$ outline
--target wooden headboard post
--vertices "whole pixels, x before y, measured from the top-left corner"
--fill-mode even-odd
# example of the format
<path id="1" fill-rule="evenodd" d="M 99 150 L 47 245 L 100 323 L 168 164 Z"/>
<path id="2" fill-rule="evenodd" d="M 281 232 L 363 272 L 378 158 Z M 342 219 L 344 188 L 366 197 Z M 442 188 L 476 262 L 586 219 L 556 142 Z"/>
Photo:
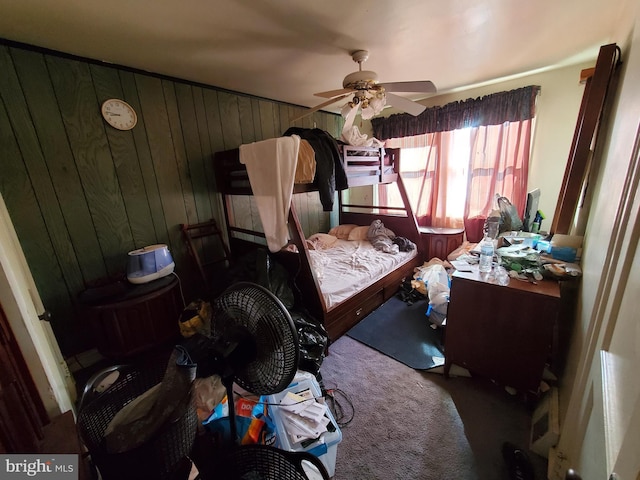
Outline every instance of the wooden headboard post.
<path id="1" fill-rule="evenodd" d="M 288 219 L 289 221 L 289 233 L 291 238 L 290 243 L 296 246 L 298 253 L 291 252 L 286 249 L 277 252 L 276 257 L 287 269 L 290 275 L 296 297 L 296 299 L 302 302 L 311 315 L 315 317 L 319 320 L 323 318 L 323 313 L 326 309 L 324 298 L 317 280 L 312 271 L 310 261 L 310 257 L 304 233 L 301 227 L 293 202 L 290 206 Z"/>
<path id="2" fill-rule="evenodd" d="M 411 236 L 406 236 L 419 246 L 421 243 L 418 223 L 410 203 L 409 198 L 400 173 L 400 148 L 394 148 L 392 149 L 387 149 L 388 154 L 392 160 L 394 170 L 397 175 L 397 179 L 396 180 L 399 192 L 404 204 L 406 213 L 414 227 L 410 231 Z"/>

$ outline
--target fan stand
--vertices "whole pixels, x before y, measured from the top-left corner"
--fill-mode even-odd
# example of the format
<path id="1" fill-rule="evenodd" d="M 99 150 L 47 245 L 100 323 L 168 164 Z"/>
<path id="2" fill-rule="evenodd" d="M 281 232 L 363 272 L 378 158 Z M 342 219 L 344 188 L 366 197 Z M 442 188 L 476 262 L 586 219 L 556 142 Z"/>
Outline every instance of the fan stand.
<path id="1" fill-rule="evenodd" d="M 233 394 L 233 386 L 234 380 L 233 376 L 222 378 L 222 382 L 226 389 L 227 394 L 228 416 L 230 428 L 230 445 L 241 444 L 237 436 L 237 426 L 235 416 L 235 404 Z"/>
<path id="2" fill-rule="evenodd" d="M 238 326 L 229 331 L 227 340 L 214 345 L 215 359 L 222 382 L 226 390 L 227 395 L 228 417 L 230 425 L 230 445 L 235 445 L 240 444 L 240 439 L 237 438 L 237 426 L 235 416 L 235 404 L 233 390 L 234 378 L 237 373 L 254 361 L 257 355 L 257 349 L 255 341 L 250 332 L 244 327 Z"/>

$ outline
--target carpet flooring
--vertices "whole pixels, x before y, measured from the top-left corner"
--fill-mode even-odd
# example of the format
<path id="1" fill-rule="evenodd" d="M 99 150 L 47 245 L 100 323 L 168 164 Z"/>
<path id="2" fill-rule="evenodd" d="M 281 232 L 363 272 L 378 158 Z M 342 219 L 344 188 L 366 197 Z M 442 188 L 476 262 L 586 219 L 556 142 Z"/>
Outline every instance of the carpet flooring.
<path id="1" fill-rule="evenodd" d="M 439 366 L 444 363 L 444 352 L 442 344 L 442 328 L 432 329 L 426 313 L 428 306 L 427 300 L 421 300 L 409 305 L 396 297 L 392 297 L 347 332 L 348 336 L 397 360 L 414 369 L 424 370 Z"/>
<path id="2" fill-rule="evenodd" d="M 445 479 L 468 480 L 511 480 L 501 452 L 502 444 L 507 441 L 527 450 L 530 430 L 530 412 L 520 398 L 510 395 L 502 388 L 485 379 L 468 377 L 446 377 L 432 373 L 434 369 L 423 371 L 413 369 L 347 336 L 343 336 L 333 343 L 321 367 L 325 388 L 334 390 L 340 405 L 335 416 L 341 425 L 342 441 L 338 446 L 334 480 L 440 480 Z M 535 480 L 546 479 L 546 459 L 529 452 L 535 471 Z"/>

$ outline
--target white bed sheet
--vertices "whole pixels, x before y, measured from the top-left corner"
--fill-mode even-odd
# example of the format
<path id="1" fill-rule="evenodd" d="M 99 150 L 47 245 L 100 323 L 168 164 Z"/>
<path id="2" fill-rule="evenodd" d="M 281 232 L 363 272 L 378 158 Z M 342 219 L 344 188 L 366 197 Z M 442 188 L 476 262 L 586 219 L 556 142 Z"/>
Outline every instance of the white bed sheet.
<path id="1" fill-rule="evenodd" d="M 331 248 L 320 250 L 310 250 L 311 264 L 322 291 L 327 309 L 333 308 L 353 294 L 374 283 L 399 266 L 409 261 L 418 254 L 416 250 L 394 254 L 387 253 L 376 250 L 368 240 L 346 240 L 338 239 Z"/>

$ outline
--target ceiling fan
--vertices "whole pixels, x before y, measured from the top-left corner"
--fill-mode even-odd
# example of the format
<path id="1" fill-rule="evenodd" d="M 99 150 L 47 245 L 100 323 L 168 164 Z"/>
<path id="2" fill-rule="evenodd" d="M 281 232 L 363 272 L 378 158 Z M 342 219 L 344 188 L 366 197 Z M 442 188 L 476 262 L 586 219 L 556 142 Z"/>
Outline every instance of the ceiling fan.
<path id="1" fill-rule="evenodd" d="M 343 81 L 343 88 L 339 89 L 316 93 L 313 95 L 330 99 L 306 111 L 301 115 L 291 121 L 295 121 L 323 108 L 348 97 L 353 94 L 352 98 L 343 108 L 343 117 L 354 108 L 361 108 L 362 119 L 368 119 L 379 113 L 386 104 L 412 115 L 416 116 L 423 112 L 426 107 L 409 99 L 396 95 L 390 92 L 435 93 L 437 87 L 430 81 L 415 81 L 380 83 L 377 74 L 372 71 L 362 70 L 362 63 L 368 59 L 370 53 L 365 50 L 357 50 L 351 54 L 353 61 L 357 63 L 359 67 L 358 71 L 348 74 Z"/>

